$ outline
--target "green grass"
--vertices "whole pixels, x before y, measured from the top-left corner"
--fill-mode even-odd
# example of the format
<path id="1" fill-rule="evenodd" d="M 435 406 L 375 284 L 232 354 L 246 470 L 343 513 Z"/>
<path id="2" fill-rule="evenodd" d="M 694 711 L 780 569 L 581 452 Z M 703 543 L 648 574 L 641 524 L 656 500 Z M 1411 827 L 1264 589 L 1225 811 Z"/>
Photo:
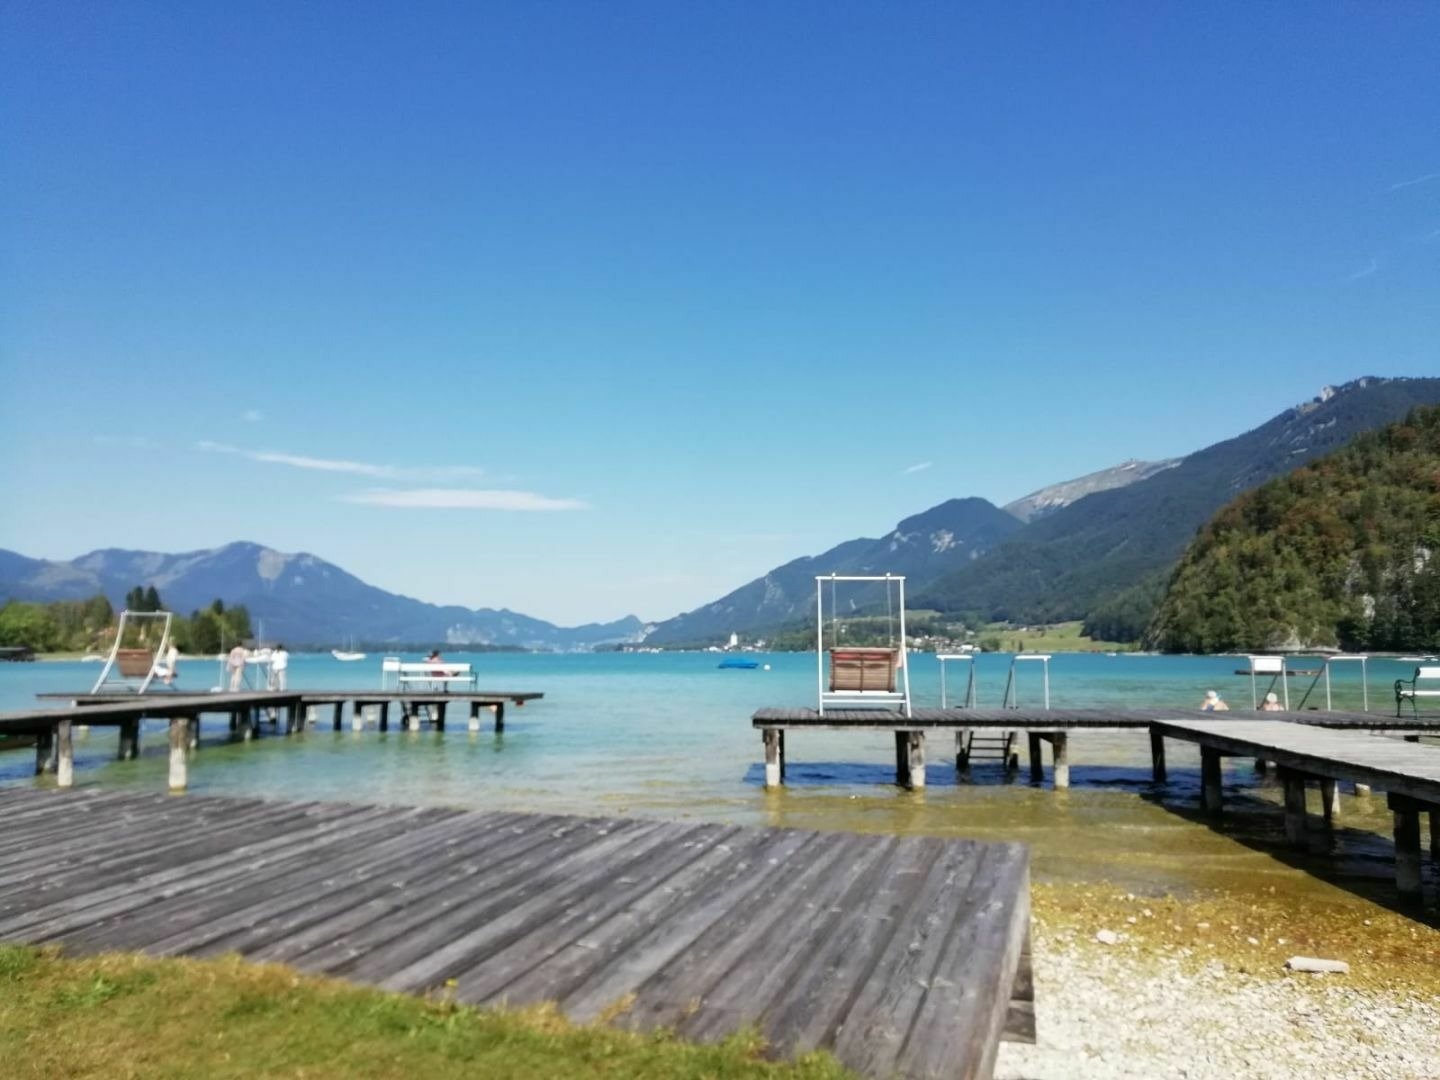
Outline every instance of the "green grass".
<path id="1" fill-rule="evenodd" d="M 690 1045 L 666 1033 L 638 1035 L 603 1026 L 572 1026 L 551 1007 L 506 1011 L 472 1009 L 449 1002 L 396 995 L 300 975 L 287 968 L 248 964 L 233 957 L 216 960 L 159 960 L 128 954 L 71 959 L 50 950 L 0 945 L 0 1059 L 5 1077 L 318 1078 L 495 1078 L 596 1077 L 837 1080 L 850 1076 L 828 1055 L 812 1054 L 791 1063 L 768 1062 L 754 1033 L 742 1033 L 717 1046 Z"/>
<path id="2" fill-rule="evenodd" d="M 1128 651 L 1134 648 L 1133 643 L 1106 642 L 1085 637 L 1082 632 L 1082 621 L 1077 621 L 1052 624 L 1043 627 L 1035 626 L 1024 630 L 1004 624 L 989 624 L 975 636 L 980 642 L 999 641 L 1001 651 L 1043 652 Z"/>

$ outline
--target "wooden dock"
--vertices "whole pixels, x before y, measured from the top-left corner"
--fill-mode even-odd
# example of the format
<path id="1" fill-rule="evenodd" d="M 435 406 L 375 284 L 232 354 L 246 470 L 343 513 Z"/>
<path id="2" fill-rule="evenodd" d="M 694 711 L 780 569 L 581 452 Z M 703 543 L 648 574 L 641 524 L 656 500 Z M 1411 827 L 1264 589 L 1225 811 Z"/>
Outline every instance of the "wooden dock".
<path id="1" fill-rule="evenodd" d="M 1013 732 L 1027 737 L 1031 778 L 1039 783 L 1043 778 L 1043 743 L 1051 746 L 1053 784 L 1058 790 L 1069 787 L 1069 735 L 1074 732 L 1149 731 L 1157 719 L 1202 720 L 1225 723 L 1260 714 L 1235 711 L 1217 714 L 1196 708 L 1119 708 L 1031 709 L 962 707 L 958 708 L 913 708 L 909 717 L 894 709 L 827 708 L 822 716 L 816 708 L 762 708 L 752 715 L 752 727 L 761 731 L 765 750 L 765 786 L 776 787 L 784 782 L 786 758 L 786 732 L 798 730 L 866 730 L 894 733 L 897 784 L 912 788 L 925 787 L 926 732 L 941 731 L 955 734 L 955 768 L 964 775 L 970 764 L 965 738 L 978 731 Z M 1400 734 L 1412 739 L 1423 734 L 1440 734 L 1440 717 L 1399 717 L 1380 714 L 1327 711 L 1293 711 L 1262 714 L 1270 720 L 1307 726 L 1377 734 Z M 1018 768 L 1018 747 L 1009 765 Z"/>
<path id="2" fill-rule="evenodd" d="M 1033 987 L 1029 963 L 1028 857 L 1023 845 L 677 823 L 241 799 L 9 789 L 0 794 L 0 938 L 84 953 L 115 950 L 195 957 L 232 953 L 400 991 L 423 993 L 445 986 L 457 1000 L 486 1006 L 553 1002 L 576 1022 L 604 1020 L 637 1030 L 672 1029 L 687 1038 L 711 1042 L 753 1024 L 781 1057 L 824 1048 L 863 1076 L 987 1077 L 1001 1037 L 1034 1041 Z"/>
<path id="3" fill-rule="evenodd" d="M 1199 745 L 1202 759 L 1201 806 L 1214 816 L 1222 812 L 1221 761 L 1228 755 L 1275 761 L 1284 787 L 1286 838 L 1293 847 L 1306 850 L 1311 826 L 1306 804 L 1306 781 L 1319 782 L 1324 828 L 1331 828 L 1337 803 L 1337 779 L 1385 791 L 1394 819 L 1397 888 L 1404 900 L 1423 901 L 1420 814 L 1429 812 L 1431 858 L 1440 863 L 1440 748 L 1265 719 L 1211 720 L 1193 721 L 1157 721 L 1153 726 L 1155 738 L 1162 741 L 1160 760 L 1163 773 L 1163 738 L 1173 738 Z"/>
<path id="4" fill-rule="evenodd" d="M 72 786 L 74 773 L 73 731 L 78 726 L 113 726 L 119 728 L 118 755 L 122 761 L 138 756 L 142 722 L 147 719 L 169 720 L 170 790 L 183 790 L 188 784 L 188 755 L 200 747 L 202 717 L 216 715 L 228 718 L 230 732 L 242 740 L 251 740 L 263 730 L 265 720 L 288 735 L 299 732 L 316 719 L 318 708 L 331 707 L 335 731 L 341 730 L 344 704 L 351 704 L 353 729 L 363 730 L 367 708 L 377 712 L 379 730 L 388 731 L 390 705 L 399 705 L 401 725 L 414 732 L 426 723 L 443 732 L 450 707 L 468 708 L 468 730 L 480 731 L 482 712 L 491 714 L 495 732 L 503 731 L 506 703 L 520 706 L 543 697 L 538 691 L 462 691 L 422 692 L 410 690 L 308 690 L 197 694 L 162 692 L 144 694 L 44 694 L 39 697 L 70 702 L 72 709 L 41 708 L 0 713 L 0 734 L 35 737 L 37 774 L 54 773 L 60 787 Z"/>

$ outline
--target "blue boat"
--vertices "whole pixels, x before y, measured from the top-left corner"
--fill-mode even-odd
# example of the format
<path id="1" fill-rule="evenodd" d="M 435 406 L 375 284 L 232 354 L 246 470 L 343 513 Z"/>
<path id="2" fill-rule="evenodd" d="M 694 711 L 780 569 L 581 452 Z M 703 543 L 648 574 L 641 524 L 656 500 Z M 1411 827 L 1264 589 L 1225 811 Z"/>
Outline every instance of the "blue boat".
<path id="1" fill-rule="evenodd" d="M 759 666 L 759 662 L 755 660 L 742 659 L 736 658 L 728 658 L 719 662 L 718 669 L 754 669 Z"/>

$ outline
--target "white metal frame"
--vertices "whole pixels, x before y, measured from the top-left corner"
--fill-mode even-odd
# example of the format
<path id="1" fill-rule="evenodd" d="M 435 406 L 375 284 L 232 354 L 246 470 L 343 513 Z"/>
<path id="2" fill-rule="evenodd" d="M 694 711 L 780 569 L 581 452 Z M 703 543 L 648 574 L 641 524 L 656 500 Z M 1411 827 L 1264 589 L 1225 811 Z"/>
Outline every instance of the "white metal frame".
<path id="1" fill-rule="evenodd" d="M 977 688 L 975 658 L 973 653 L 937 653 L 936 657 L 940 671 L 940 708 L 949 708 L 948 701 L 946 667 L 947 662 L 969 662 L 969 672 L 965 695 L 961 708 L 973 708 L 977 706 Z"/>
<path id="2" fill-rule="evenodd" d="M 1049 669 L 1050 654 L 1027 654 L 1019 653 L 1012 658 L 1002 707 L 1019 709 L 1018 694 L 1017 665 L 1026 661 L 1040 662 L 1042 666 L 1044 709 L 1050 710 L 1050 692 Z"/>
<path id="3" fill-rule="evenodd" d="M 1296 706 L 1296 710 L 1303 710 L 1309 697 L 1319 680 L 1323 677 L 1325 684 L 1326 711 L 1333 711 L 1330 665 L 1336 662 L 1360 662 L 1361 670 L 1363 712 L 1368 712 L 1368 655 L 1356 654 L 1333 654 L 1318 658 L 1323 661 L 1322 670 L 1317 673 Z"/>
<path id="4" fill-rule="evenodd" d="M 884 575 L 816 575 L 817 589 L 817 687 L 819 716 L 824 716 L 827 704 L 834 707 L 851 706 L 865 707 L 890 705 L 898 706 L 903 716 L 908 719 L 912 715 L 905 617 L 905 577 L 888 573 Z M 831 692 L 827 690 L 825 665 L 827 651 L 824 643 L 825 625 L 824 586 L 846 582 L 867 582 L 884 583 L 888 598 L 891 585 L 898 584 L 899 618 L 898 673 L 900 677 L 902 689 L 894 692 L 880 691 L 841 691 Z"/>
<path id="5" fill-rule="evenodd" d="M 97 694 L 107 689 L 107 682 L 112 689 L 116 687 L 142 694 L 147 691 L 155 675 L 157 667 L 167 650 L 170 640 L 173 615 L 170 611 L 146 612 L 134 612 L 122 610 L 109 655 L 91 692 Z M 160 641 L 154 648 L 151 662 L 145 675 L 139 679 L 121 674 L 112 681 L 111 674 L 123 645 L 127 624 L 151 619 L 163 621 Z"/>
<path id="6" fill-rule="evenodd" d="M 1282 689 L 1284 708 L 1289 712 L 1290 706 L 1288 691 L 1288 677 L 1287 673 L 1288 657 L 1284 655 L 1248 655 L 1247 659 L 1249 663 L 1249 672 L 1252 689 L 1252 709 L 1259 710 L 1259 696 L 1256 675 L 1271 675 L 1271 682 L 1267 687 L 1266 694 L 1272 692 L 1278 679 Z"/>

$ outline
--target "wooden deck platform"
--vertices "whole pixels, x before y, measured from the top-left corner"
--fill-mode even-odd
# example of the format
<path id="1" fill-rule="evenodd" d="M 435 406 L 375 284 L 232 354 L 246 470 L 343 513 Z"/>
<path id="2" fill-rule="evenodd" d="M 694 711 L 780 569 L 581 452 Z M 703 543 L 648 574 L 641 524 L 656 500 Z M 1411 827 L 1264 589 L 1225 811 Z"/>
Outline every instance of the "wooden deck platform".
<path id="1" fill-rule="evenodd" d="M 507 702 L 519 707 L 544 695 L 533 691 L 443 691 L 304 690 L 195 694 L 167 692 L 136 694 L 42 694 L 43 699 L 68 701 L 74 709 L 41 708 L 0 713 L 0 734 L 35 736 L 37 774 L 53 772 L 62 788 L 73 784 L 73 728 L 80 727 L 114 726 L 119 728 L 118 756 L 125 761 L 138 755 L 142 720 L 168 719 L 171 762 L 169 780 L 172 791 L 187 787 L 187 755 L 200 747 L 203 716 L 227 716 L 231 733 L 246 741 L 263 732 L 265 720 L 288 735 L 298 732 L 317 719 L 317 710 L 328 705 L 332 710 L 334 730 L 341 730 L 343 705 L 351 704 L 353 729 L 363 730 L 367 708 L 377 715 L 379 731 L 388 730 L 391 705 L 399 705 L 401 724 L 415 732 L 427 723 L 444 732 L 450 707 L 467 708 L 469 731 L 480 731 L 482 713 L 490 712 L 495 732 L 503 731 Z"/>
<path id="2" fill-rule="evenodd" d="M 449 984 L 462 1002 L 517 1005 L 551 1000 L 577 1022 L 602 1019 L 637 1030 L 671 1027 L 684 1037 L 708 1042 L 753 1023 L 779 1056 L 825 1048 L 863 1076 L 988 1077 L 1002 1034 L 1033 1041 L 1027 853 L 1021 845 L 672 823 L 316 803 L 0 789 L 0 939 L 51 944 L 69 951 L 137 950 L 158 955 L 206 956 L 229 952 L 400 991 L 425 992 Z"/>
<path id="3" fill-rule="evenodd" d="M 1310 823 L 1306 807 L 1306 781 L 1319 781 L 1324 825 L 1331 826 L 1337 801 L 1336 780 L 1344 780 L 1385 791 L 1395 820 L 1397 886 L 1403 898 L 1423 901 L 1419 815 L 1424 811 L 1430 815 L 1432 857 L 1440 862 L 1440 748 L 1417 745 L 1413 742 L 1264 719 L 1212 720 L 1195 721 L 1155 721 L 1152 734 L 1160 744 L 1158 771 L 1164 777 L 1163 738 L 1177 739 L 1199 745 L 1202 759 L 1202 806 L 1214 816 L 1222 811 L 1221 760 L 1230 755 L 1276 762 L 1284 785 L 1287 840 L 1297 848 L 1307 848 Z"/>

